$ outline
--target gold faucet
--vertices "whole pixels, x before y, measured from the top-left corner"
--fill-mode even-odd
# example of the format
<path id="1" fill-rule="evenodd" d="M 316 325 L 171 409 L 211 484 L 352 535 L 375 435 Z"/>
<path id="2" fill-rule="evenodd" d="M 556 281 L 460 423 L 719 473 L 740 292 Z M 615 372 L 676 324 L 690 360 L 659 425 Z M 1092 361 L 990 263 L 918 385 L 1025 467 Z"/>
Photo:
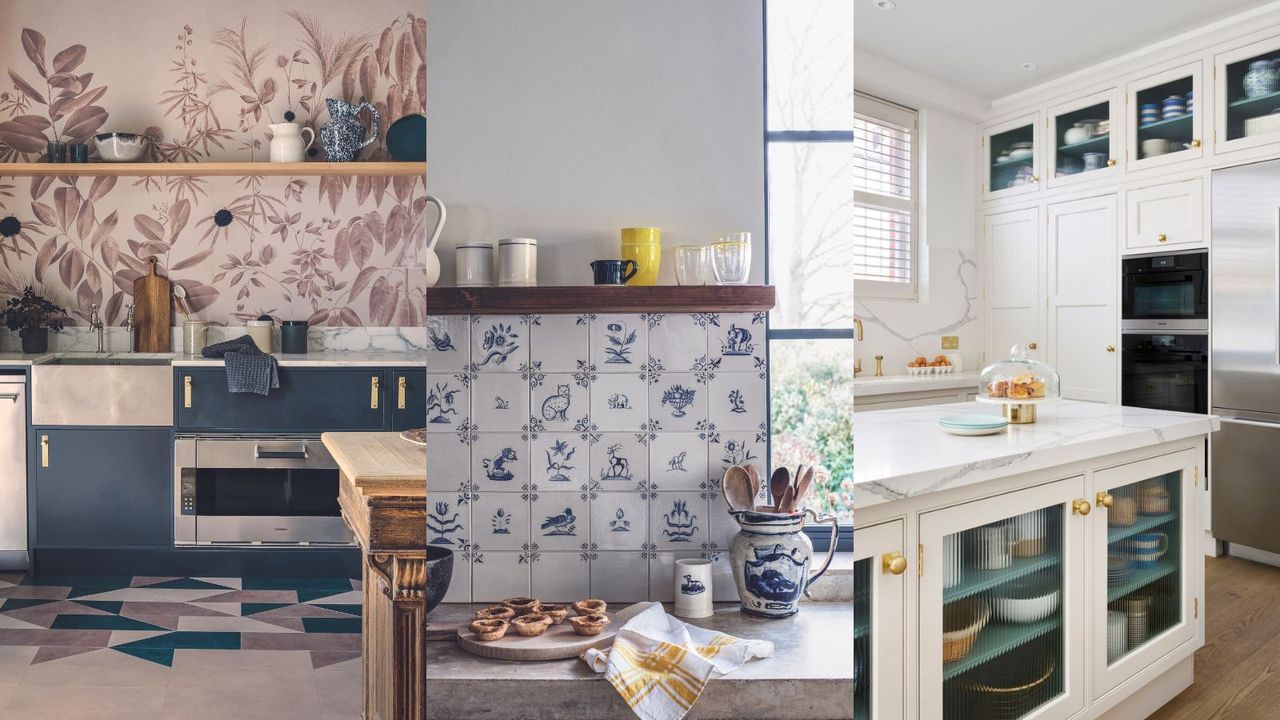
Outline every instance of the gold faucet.
<path id="1" fill-rule="evenodd" d="M 881 355 L 876 355 L 875 357 L 876 363 L 875 377 L 882 377 L 883 375 L 882 362 L 885 356 Z"/>
<path id="2" fill-rule="evenodd" d="M 861 343 L 864 338 L 864 334 L 862 320 L 855 315 L 853 319 L 855 331 L 855 341 Z M 862 371 L 862 367 L 861 358 L 856 356 L 856 349 L 855 354 L 854 378 L 858 377 Z"/>

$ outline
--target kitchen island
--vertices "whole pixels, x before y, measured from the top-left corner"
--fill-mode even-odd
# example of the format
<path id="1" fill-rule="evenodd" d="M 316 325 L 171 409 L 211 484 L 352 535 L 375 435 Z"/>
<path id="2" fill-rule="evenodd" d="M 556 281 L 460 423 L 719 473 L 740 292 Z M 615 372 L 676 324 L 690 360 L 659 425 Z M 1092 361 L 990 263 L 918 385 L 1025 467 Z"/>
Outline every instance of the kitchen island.
<path id="1" fill-rule="evenodd" d="M 1038 423 L 1013 426 L 990 436 L 962 437 L 945 434 L 936 423 L 942 415 L 999 413 L 999 407 L 973 402 L 858 413 L 855 429 L 855 632 L 857 717 L 925 717 L 1044 716 L 1131 719 L 1145 717 L 1193 681 L 1192 655 L 1203 643 L 1203 552 L 1200 544 L 1206 437 L 1220 426 L 1215 417 L 1069 401 L 1041 404 Z"/>

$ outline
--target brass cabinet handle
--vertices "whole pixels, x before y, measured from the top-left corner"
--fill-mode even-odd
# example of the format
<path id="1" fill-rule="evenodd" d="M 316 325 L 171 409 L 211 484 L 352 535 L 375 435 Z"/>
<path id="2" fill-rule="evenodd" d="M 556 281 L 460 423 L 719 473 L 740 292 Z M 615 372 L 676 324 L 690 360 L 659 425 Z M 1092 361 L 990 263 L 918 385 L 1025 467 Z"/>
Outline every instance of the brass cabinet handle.
<path id="1" fill-rule="evenodd" d="M 1109 493 L 1105 491 L 1101 491 L 1096 494 L 1096 505 L 1105 508 L 1110 508 L 1113 506 L 1114 500 L 1113 496 Z"/>
<path id="2" fill-rule="evenodd" d="M 183 384 L 184 388 L 183 393 L 183 408 L 192 408 L 192 377 L 188 375 L 183 377 Z"/>
<path id="3" fill-rule="evenodd" d="M 371 379 L 371 388 L 370 409 L 378 409 L 379 405 L 379 396 L 380 384 L 379 377 L 375 375 Z"/>
<path id="4" fill-rule="evenodd" d="M 1106 351 L 1110 353 L 1114 353 L 1115 351 L 1115 346 L 1109 343 L 1106 347 Z"/>
<path id="5" fill-rule="evenodd" d="M 1198 148 L 1202 146 L 1201 140 L 1197 139 L 1192 139 L 1190 143 L 1191 147 Z"/>
<path id="6" fill-rule="evenodd" d="M 1034 175 L 1029 178 L 1030 183 L 1038 183 L 1040 179 L 1038 176 Z"/>
<path id="7" fill-rule="evenodd" d="M 397 382 L 398 390 L 397 409 L 402 410 L 406 409 L 406 398 L 407 380 L 405 376 L 400 376 Z"/>
<path id="8" fill-rule="evenodd" d="M 901 575 L 907 570 L 908 561 L 902 553 L 896 552 L 887 553 L 882 556 L 882 572 L 889 573 L 895 575 Z"/>
<path id="9" fill-rule="evenodd" d="M 1086 499 L 1077 499 L 1072 502 L 1072 509 L 1073 513 L 1083 516 L 1087 516 L 1091 512 L 1092 508 L 1091 504 Z"/>
<path id="10" fill-rule="evenodd" d="M 40 449 L 41 455 L 41 467 L 45 468 L 49 467 L 49 457 L 48 453 L 49 445 L 49 435 L 41 435 L 40 443 L 41 447 Z"/>
<path id="11" fill-rule="evenodd" d="M 1033 341 L 1028 344 L 1028 349 L 1032 350 L 1036 350 L 1038 347 L 1037 343 Z"/>
<path id="12" fill-rule="evenodd" d="M 1162 243 L 1167 241 L 1167 239 L 1168 239 L 1166 234 L 1161 233 L 1157 235 L 1157 241 Z"/>
<path id="13" fill-rule="evenodd" d="M 1114 167 L 1117 163 L 1118 162 L 1114 159 L 1108 159 L 1107 162 L 1107 166 L 1110 167 Z"/>

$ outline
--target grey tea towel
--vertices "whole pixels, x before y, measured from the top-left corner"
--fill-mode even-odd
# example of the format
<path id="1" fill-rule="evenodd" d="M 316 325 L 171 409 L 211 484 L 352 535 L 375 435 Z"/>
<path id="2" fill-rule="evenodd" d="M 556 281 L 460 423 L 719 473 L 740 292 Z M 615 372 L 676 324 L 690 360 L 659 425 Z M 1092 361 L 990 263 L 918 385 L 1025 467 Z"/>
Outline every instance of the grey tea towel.
<path id="1" fill-rule="evenodd" d="M 224 358 L 227 380 L 227 391 L 233 393 L 253 393 L 265 396 L 269 394 L 270 390 L 279 388 L 278 364 L 275 357 L 260 350 L 247 334 L 238 338 L 207 346 L 201 351 L 204 358 Z"/>

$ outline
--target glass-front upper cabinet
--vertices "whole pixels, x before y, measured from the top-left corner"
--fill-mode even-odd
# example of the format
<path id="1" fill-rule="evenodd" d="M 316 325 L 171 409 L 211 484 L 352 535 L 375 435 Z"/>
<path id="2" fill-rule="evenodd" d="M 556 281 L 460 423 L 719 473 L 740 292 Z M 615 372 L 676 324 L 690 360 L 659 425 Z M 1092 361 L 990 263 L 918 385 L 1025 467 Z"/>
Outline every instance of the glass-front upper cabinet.
<path id="1" fill-rule="evenodd" d="M 1280 141 L 1280 39 L 1272 38 L 1217 55 L 1215 63 L 1216 93 L 1215 150 L 1219 152 L 1258 146 L 1263 144 Z"/>
<path id="2" fill-rule="evenodd" d="M 1013 720 L 1017 719 L 1060 720 L 1084 709 L 1082 669 L 1083 572 L 1085 521 L 1092 505 L 1083 496 L 1084 478 L 1076 477 L 924 514 L 919 521 L 924 571 L 920 578 L 920 717 L 944 720 Z"/>
<path id="3" fill-rule="evenodd" d="M 1115 90 L 1107 90 L 1057 106 L 1049 111 L 1049 123 L 1051 135 L 1052 159 L 1050 186 L 1057 186 L 1085 180 L 1097 180 L 1113 173 L 1121 153 L 1119 140 L 1121 127 L 1112 127 L 1113 109 L 1117 106 Z"/>
<path id="4" fill-rule="evenodd" d="M 909 562 L 904 550 L 903 522 L 899 520 L 854 530 L 854 720 L 900 720 L 905 717 L 905 583 Z"/>
<path id="5" fill-rule="evenodd" d="M 1199 609 L 1196 594 L 1199 580 L 1193 562 L 1199 560 L 1191 498 L 1199 481 L 1198 450 L 1189 450 L 1096 472 L 1094 482 L 1100 522 L 1093 523 L 1093 548 L 1106 557 L 1095 556 L 1093 565 L 1100 576 L 1093 581 L 1094 593 L 1089 626 L 1094 628 L 1094 697 L 1105 694 L 1179 645 L 1193 638 Z"/>
<path id="6" fill-rule="evenodd" d="M 989 199 L 1039 191 L 1041 174 L 1039 147 L 1039 114 L 1030 114 L 988 127 L 985 131 L 983 140 L 986 174 L 984 185 L 984 196 Z"/>
<path id="7" fill-rule="evenodd" d="M 1128 105 L 1130 137 L 1134 139 L 1127 153 L 1128 168 L 1134 170 L 1201 158 L 1203 154 L 1203 114 L 1197 104 L 1201 94 L 1202 63 L 1197 61 L 1135 80 L 1128 85 Z"/>

